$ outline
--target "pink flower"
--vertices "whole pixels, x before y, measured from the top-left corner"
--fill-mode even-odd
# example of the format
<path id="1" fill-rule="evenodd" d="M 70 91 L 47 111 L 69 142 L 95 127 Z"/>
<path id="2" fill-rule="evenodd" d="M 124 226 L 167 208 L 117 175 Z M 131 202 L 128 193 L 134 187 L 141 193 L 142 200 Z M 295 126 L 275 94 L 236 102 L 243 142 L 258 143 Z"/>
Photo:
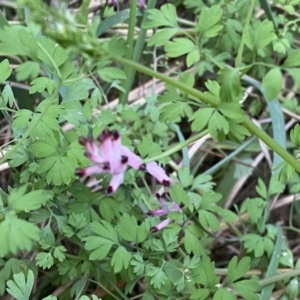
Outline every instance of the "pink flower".
<path id="1" fill-rule="evenodd" d="M 156 194 L 157 198 L 161 205 L 161 208 L 156 210 L 150 211 L 146 214 L 154 216 L 153 215 L 159 216 L 166 215 L 171 212 L 173 211 L 177 211 L 182 212 L 181 207 L 182 209 L 183 205 L 182 203 L 179 205 L 173 201 L 172 200 L 168 195 L 169 194 L 164 194 L 162 195 Z M 171 219 L 169 218 L 167 218 L 161 222 L 157 225 L 152 228 L 151 231 L 154 232 L 158 231 L 167 226 L 171 221 Z M 170 202 L 171 200 L 171 206 L 169 209 L 168 207 L 163 197 L 163 196 L 167 198 Z"/>
<path id="2" fill-rule="evenodd" d="M 107 192 L 113 194 L 124 180 L 124 174 L 128 165 L 136 170 L 146 170 L 162 184 L 165 186 L 169 186 L 172 179 L 166 175 L 165 171 L 153 161 L 147 164 L 144 164 L 141 158 L 126 147 L 121 144 L 121 139 L 119 133 L 116 131 L 110 131 L 106 129 L 99 136 L 96 140 L 90 136 L 87 138 L 79 137 L 79 143 L 85 147 L 85 156 L 89 158 L 93 165 L 83 169 L 77 169 L 76 174 L 83 177 L 101 173 L 110 173 L 112 176 Z"/>

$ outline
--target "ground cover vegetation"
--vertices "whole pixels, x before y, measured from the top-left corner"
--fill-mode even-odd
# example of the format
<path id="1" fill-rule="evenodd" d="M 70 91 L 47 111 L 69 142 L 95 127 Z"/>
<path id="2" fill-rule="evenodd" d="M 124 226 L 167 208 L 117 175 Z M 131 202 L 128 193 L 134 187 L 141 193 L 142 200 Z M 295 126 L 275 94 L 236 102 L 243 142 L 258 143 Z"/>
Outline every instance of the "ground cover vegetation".
<path id="1" fill-rule="evenodd" d="M 182 299 L 245 300 L 295 299 L 299 298 L 300 168 L 299 155 L 300 151 L 299 100 L 300 77 L 299 0 L 232 0 L 107 1 L 97 0 L 48 1 L 36 0 L 0 1 L 0 108 L 1 112 L 0 203 L 0 299 L 77 299 L 144 299 Z"/>

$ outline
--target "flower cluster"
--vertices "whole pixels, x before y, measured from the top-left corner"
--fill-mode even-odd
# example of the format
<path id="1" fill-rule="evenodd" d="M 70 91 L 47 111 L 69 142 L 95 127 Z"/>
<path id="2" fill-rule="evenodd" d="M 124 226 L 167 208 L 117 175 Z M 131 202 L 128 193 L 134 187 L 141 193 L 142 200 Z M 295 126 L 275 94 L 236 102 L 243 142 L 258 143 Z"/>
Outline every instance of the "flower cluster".
<path id="1" fill-rule="evenodd" d="M 156 210 L 150 211 L 146 214 L 150 215 L 155 216 L 153 215 L 160 216 L 161 216 L 169 214 L 170 212 L 177 211 L 182 212 L 181 207 L 182 209 L 183 205 L 182 203 L 179 205 L 173 201 L 172 200 L 169 196 L 169 195 L 165 193 L 166 194 L 160 195 L 161 194 L 156 194 L 156 196 L 161 206 L 161 208 Z M 161 222 L 157 225 L 153 227 L 151 231 L 154 232 L 158 231 L 167 226 L 171 221 L 171 219 L 169 218 L 167 218 Z M 168 199 L 170 202 L 170 209 L 164 199 L 164 197 Z"/>
<path id="2" fill-rule="evenodd" d="M 142 170 L 146 171 L 160 182 L 163 186 L 168 187 L 173 180 L 165 173 L 164 169 L 159 166 L 156 162 L 143 163 L 142 158 L 134 153 L 127 147 L 121 144 L 121 139 L 118 132 L 106 129 L 95 139 L 91 136 L 86 138 L 82 137 L 79 138 L 79 143 L 85 147 L 85 156 L 92 162 L 92 166 L 85 168 L 76 170 L 76 175 L 84 177 L 101 173 L 110 173 L 112 176 L 111 180 L 107 189 L 107 193 L 110 194 L 114 193 L 124 180 L 124 175 L 128 165 L 129 166 L 136 170 Z M 182 205 L 179 205 L 172 201 L 168 195 L 164 194 L 161 196 L 157 194 L 158 201 L 160 202 L 161 208 L 153 211 L 149 211 L 147 215 L 155 215 L 159 216 L 166 215 L 171 211 L 181 211 Z M 171 219 L 167 218 L 159 224 L 151 229 L 153 232 L 157 231 L 168 225 L 171 221 Z M 168 207 L 163 197 L 165 197 L 171 201 L 170 210 Z"/>
<path id="3" fill-rule="evenodd" d="M 119 7 L 118 0 L 112 0 L 112 3 L 115 11 L 118 11 L 119 9 Z M 145 0 L 138 0 L 138 4 L 140 8 L 140 9 L 144 10 L 145 8 Z M 129 0 L 123 0 L 123 2 L 126 6 L 128 4 Z"/>
<path id="4" fill-rule="evenodd" d="M 148 172 L 160 182 L 163 186 L 169 186 L 172 181 L 172 179 L 166 175 L 165 171 L 155 162 L 151 162 L 144 164 L 141 157 L 132 152 L 129 148 L 121 144 L 121 139 L 119 133 L 116 131 L 110 131 L 106 129 L 99 136 L 96 140 L 91 136 L 86 138 L 82 137 L 79 138 L 79 143 L 85 147 L 85 155 L 93 164 L 92 166 L 82 169 L 77 169 L 76 174 L 82 177 L 88 176 L 101 173 L 109 173 L 113 175 L 106 193 L 113 194 L 124 180 L 124 175 L 128 165 L 136 170 L 143 170 Z"/>

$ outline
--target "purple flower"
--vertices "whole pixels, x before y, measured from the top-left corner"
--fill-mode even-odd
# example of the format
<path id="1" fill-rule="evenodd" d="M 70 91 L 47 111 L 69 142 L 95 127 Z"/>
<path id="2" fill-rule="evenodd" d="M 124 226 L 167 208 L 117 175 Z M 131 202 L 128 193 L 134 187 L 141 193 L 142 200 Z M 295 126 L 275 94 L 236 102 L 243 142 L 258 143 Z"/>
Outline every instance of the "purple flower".
<path id="1" fill-rule="evenodd" d="M 114 6 L 114 11 L 118 11 L 119 7 L 118 0 L 112 0 L 113 8 Z"/>
<path id="2" fill-rule="evenodd" d="M 112 3 L 115 11 L 118 11 L 119 9 L 119 7 L 118 0 L 112 0 Z M 138 3 L 141 10 L 144 10 L 145 8 L 145 0 L 138 0 Z M 123 0 L 123 2 L 126 6 L 127 4 L 128 6 L 129 0 Z"/>
<path id="3" fill-rule="evenodd" d="M 106 129 L 99 136 L 96 140 L 90 136 L 88 138 L 80 137 L 78 142 L 85 147 L 85 155 L 93 164 L 92 166 L 82 169 L 77 169 L 76 174 L 83 177 L 101 173 L 111 173 L 112 178 L 106 193 L 114 193 L 124 180 L 124 174 L 128 165 L 136 170 L 144 170 L 148 172 L 162 184 L 165 186 L 169 186 L 172 179 L 166 175 L 165 171 L 155 162 L 144 164 L 141 158 L 126 147 L 121 144 L 121 139 L 119 133 L 116 131 L 110 131 Z"/>
<path id="4" fill-rule="evenodd" d="M 138 0 L 139 5 L 140 9 L 144 10 L 145 8 L 145 0 Z"/>
<path id="5" fill-rule="evenodd" d="M 153 215 L 159 216 L 166 215 L 171 212 L 176 211 L 182 212 L 181 208 L 182 210 L 183 205 L 182 203 L 179 205 L 173 201 L 172 200 L 168 195 L 169 194 L 164 194 L 162 195 L 156 194 L 158 201 L 160 202 L 161 208 L 156 210 L 150 211 L 146 214 L 154 216 Z M 152 228 L 151 231 L 154 232 L 158 231 L 167 226 L 171 221 L 171 219 L 169 218 L 167 218 L 161 222 L 157 225 Z M 170 202 L 171 200 L 171 206 L 169 209 L 163 197 L 166 197 Z"/>

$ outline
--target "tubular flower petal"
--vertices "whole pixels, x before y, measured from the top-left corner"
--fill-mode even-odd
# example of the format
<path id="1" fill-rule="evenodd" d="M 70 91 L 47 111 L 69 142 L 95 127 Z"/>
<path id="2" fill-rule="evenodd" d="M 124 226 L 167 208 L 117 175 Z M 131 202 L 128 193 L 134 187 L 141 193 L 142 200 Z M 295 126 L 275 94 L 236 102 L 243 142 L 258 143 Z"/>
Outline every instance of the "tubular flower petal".
<path id="1" fill-rule="evenodd" d="M 164 220 L 157 225 L 152 228 L 151 231 L 152 232 L 156 232 L 162 229 L 168 225 L 171 221 L 171 220 L 172 219 L 168 218 Z"/>
<path id="2" fill-rule="evenodd" d="M 127 160 L 128 165 L 132 167 L 134 169 L 138 170 L 142 167 L 141 166 L 143 163 L 142 159 L 137 155 L 131 151 L 126 147 L 122 145 L 121 144 L 121 149 L 120 147 L 121 153 L 122 155 L 128 158 L 128 162 Z"/>
<path id="3" fill-rule="evenodd" d="M 145 8 L 145 0 L 138 0 L 139 5 L 140 9 L 144 10 Z"/>
<path id="4" fill-rule="evenodd" d="M 173 211 L 177 211 L 182 212 L 182 210 L 183 204 L 178 205 L 178 204 L 171 200 L 169 196 L 166 194 L 162 195 L 157 194 L 158 201 L 160 202 L 161 206 L 161 208 L 157 210 L 150 211 L 146 214 L 151 215 L 155 215 L 159 216 L 166 215 L 171 212 Z M 164 220 L 157 225 L 152 228 L 151 231 L 154 232 L 158 231 L 167 226 L 171 221 L 171 220 L 172 219 L 168 218 Z M 164 199 L 163 200 L 163 195 L 171 201 L 171 206 L 172 207 L 168 208 L 166 203 Z"/>
<path id="5" fill-rule="evenodd" d="M 121 174 L 113 175 L 111 180 L 111 182 L 110 180 L 109 186 L 107 190 L 107 193 L 110 194 L 114 193 L 121 184 L 123 183 L 124 179 L 124 173 L 119 173 Z"/>
<path id="6" fill-rule="evenodd" d="M 75 174 L 81 177 L 89 176 L 97 174 L 104 172 L 104 170 L 101 166 L 95 165 L 93 166 L 82 169 L 77 169 L 75 172 Z"/>
<path id="7" fill-rule="evenodd" d="M 112 0 L 113 8 L 114 6 L 114 11 L 118 11 L 119 7 L 118 0 Z"/>
<path id="8" fill-rule="evenodd" d="M 169 177 L 166 174 L 163 168 L 159 167 L 157 163 L 153 161 L 146 164 L 146 171 L 154 177 L 162 184 L 165 186 L 170 186 L 170 183 L 174 181 Z"/>

